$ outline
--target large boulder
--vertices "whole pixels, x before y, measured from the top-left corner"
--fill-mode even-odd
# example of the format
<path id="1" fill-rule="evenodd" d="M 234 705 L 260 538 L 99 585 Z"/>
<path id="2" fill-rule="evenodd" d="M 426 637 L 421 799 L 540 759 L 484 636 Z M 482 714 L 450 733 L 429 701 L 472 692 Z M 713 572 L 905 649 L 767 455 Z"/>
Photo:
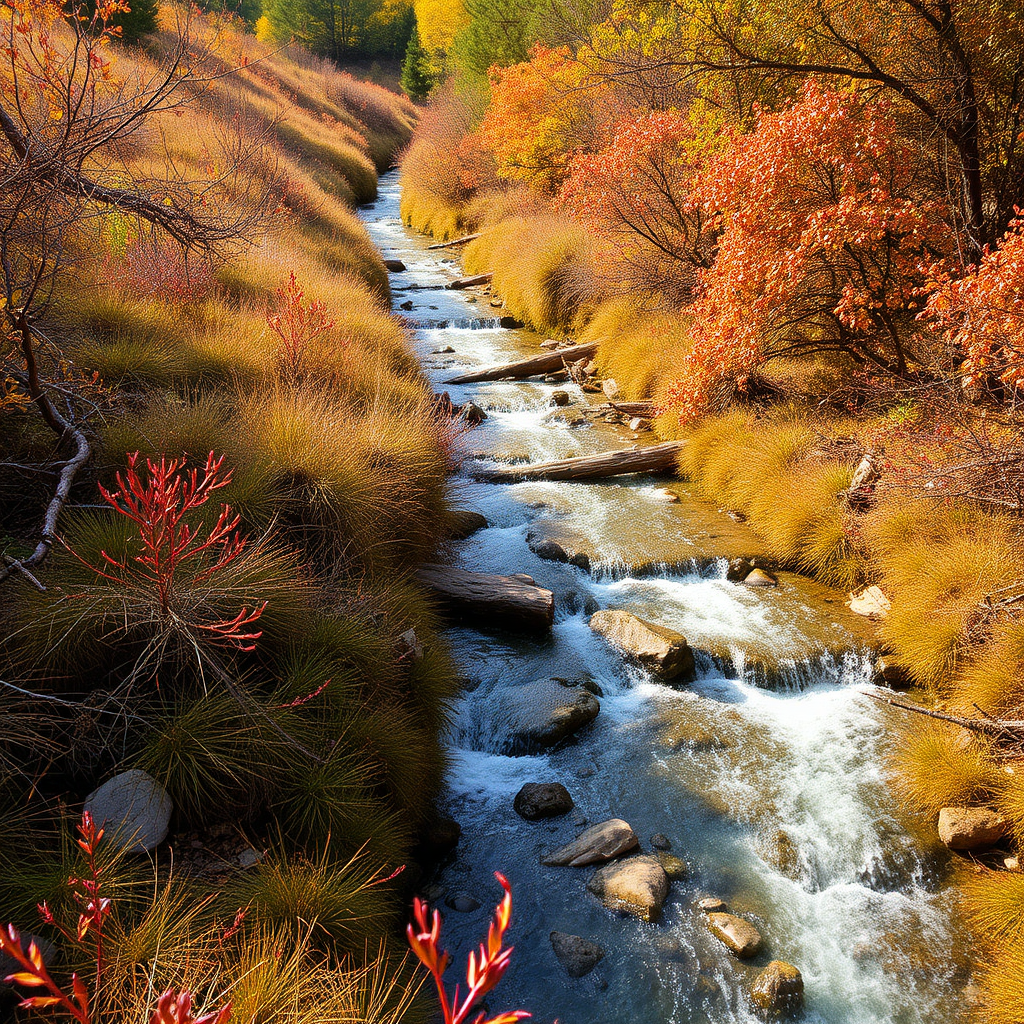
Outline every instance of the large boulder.
<path id="1" fill-rule="evenodd" d="M 804 996 L 804 984 L 801 973 L 797 968 L 787 962 L 772 960 L 757 978 L 751 990 L 751 1000 L 755 1007 L 766 1015 L 775 1017 L 794 1013 L 802 1008 Z"/>
<path id="2" fill-rule="evenodd" d="M 550 934 L 550 939 L 554 952 L 562 967 L 571 978 L 580 978 L 589 973 L 606 954 L 606 949 L 580 936 L 553 930 Z"/>
<path id="3" fill-rule="evenodd" d="M 526 750 L 550 747 L 572 735 L 595 719 L 601 707 L 596 697 L 581 686 L 567 687 L 554 680 L 541 680 L 536 682 L 512 688 L 501 694 L 499 713 L 508 730 L 508 740 L 513 750 Z"/>
<path id="4" fill-rule="evenodd" d="M 550 866 L 569 866 L 576 867 L 609 861 L 637 848 L 639 844 L 638 837 L 628 823 L 621 819 L 611 819 L 592 826 L 584 831 L 578 838 L 544 858 L 543 863 Z"/>
<path id="5" fill-rule="evenodd" d="M 587 889 L 598 897 L 608 909 L 627 913 L 648 922 L 658 921 L 668 892 L 669 880 L 657 858 L 649 855 L 641 855 L 608 864 L 597 870 L 588 883 Z"/>
<path id="6" fill-rule="evenodd" d="M 695 670 L 693 654 L 685 637 L 671 629 L 647 622 L 628 612 L 621 610 L 600 610 L 590 617 L 590 628 L 627 656 L 634 659 L 663 681 L 686 682 L 694 678 Z"/>
<path id="7" fill-rule="evenodd" d="M 559 783 L 525 783 L 517 794 L 514 801 L 514 809 L 521 816 L 530 821 L 562 815 L 573 809 L 574 803 L 565 786 Z"/>
<path id="8" fill-rule="evenodd" d="M 708 928 L 713 935 L 738 957 L 747 958 L 755 955 L 762 947 L 762 937 L 755 927 L 749 922 L 732 914 L 724 912 L 713 912 L 708 914 L 706 919 Z"/>
<path id="9" fill-rule="evenodd" d="M 132 852 L 151 851 L 166 839 L 173 807 L 171 798 L 160 784 L 144 771 L 133 769 L 116 775 L 90 794 L 85 801 L 84 810 L 89 812 L 97 826 L 105 828 L 108 839 L 117 847 Z"/>
<path id="10" fill-rule="evenodd" d="M 938 820 L 938 831 L 940 840 L 950 849 L 960 851 L 969 851 L 987 848 L 992 846 L 1007 834 L 1009 827 L 1007 820 L 990 808 L 980 807 L 955 806 L 942 808 Z"/>

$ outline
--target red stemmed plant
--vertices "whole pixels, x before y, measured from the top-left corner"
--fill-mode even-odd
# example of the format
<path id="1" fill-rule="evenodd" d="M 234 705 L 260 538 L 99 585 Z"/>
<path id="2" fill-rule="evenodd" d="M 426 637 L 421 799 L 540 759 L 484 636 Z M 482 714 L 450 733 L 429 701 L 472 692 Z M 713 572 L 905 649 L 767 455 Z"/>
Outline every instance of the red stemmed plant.
<path id="1" fill-rule="evenodd" d="M 31 940 L 26 951 L 21 935 L 12 923 L 0 930 L 0 951 L 16 962 L 20 969 L 4 978 L 5 982 L 33 989 L 44 989 L 46 994 L 24 997 L 19 1008 L 42 1010 L 59 1008 L 80 1024 L 94 1024 L 89 990 L 77 974 L 72 974 L 70 995 L 56 983 L 49 973 L 36 940 Z M 38 907 L 44 923 L 55 927 L 67 941 L 81 945 L 88 936 L 92 938 L 96 972 L 94 992 L 98 991 L 103 971 L 103 935 L 105 922 L 111 911 L 111 901 L 101 895 L 101 870 L 96 855 L 105 830 L 97 827 L 87 810 L 78 826 L 78 845 L 85 854 L 87 869 L 84 878 L 70 878 L 69 883 L 82 909 L 74 932 L 59 924 L 45 902 Z M 192 1016 L 191 993 L 168 988 L 159 997 L 148 1024 L 226 1024 L 231 1012 L 231 1004 L 198 1018 Z"/>
<path id="2" fill-rule="evenodd" d="M 478 952 L 470 952 L 467 971 L 468 992 L 460 1004 L 458 984 L 450 1000 L 442 977 L 450 961 L 449 953 L 438 946 L 441 924 L 440 913 L 435 908 L 428 922 L 429 906 L 418 897 L 414 899 L 414 923 L 408 924 L 407 933 L 411 949 L 432 975 L 437 988 L 444 1024 L 463 1024 L 479 1001 L 498 984 L 510 963 L 513 948 L 502 949 L 504 934 L 509 925 L 512 905 L 510 884 L 502 874 L 494 872 L 505 893 L 495 912 L 494 918 L 490 925 L 486 944 L 481 944 Z M 486 1012 L 480 1012 L 471 1024 L 513 1024 L 532 1015 L 518 1009 L 485 1020 Z"/>
<path id="3" fill-rule="evenodd" d="M 276 290 L 276 308 L 267 314 L 267 323 L 280 339 L 279 359 L 286 373 L 293 381 L 298 378 L 302 361 L 309 343 L 334 329 L 336 322 L 330 316 L 326 304 L 319 300 L 304 303 L 305 293 L 298 283 L 296 276 L 293 271 L 286 285 Z"/>
<path id="4" fill-rule="evenodd" d="M 184 459 L 146 459 L 147 475 L 141 475 L 137 468 L 139 453 L 129 454 L 127 471 L 116 475 L 118 490 L 111 491 L 99 486 L 102 497 L 116 511 L 137 524 L 143 550 L 130 563 L 101 552 L 108 569 L 91 567 L 108 579 L 128 587 L 142 583 L 153 588 L 162 620 L 169 621 L 175 619 L 175 589 L 179 570 L 189 562 L 189 585 L 193 588 L 208 581 L 235 560 L 244 551 L 248 540 L 236 530 L 241 518 L 225 503 L 212 527 L 206 529 L 187 522 L 189 515 L 206 503 L 212 494 L 230 483 L 233 471 L 223 469 L 223 456 L 217 459 L 211 451 L 201 473 L 195 468 L 186 471 Z M 259 619 L 266 607 L 265 602 L 250 610 L 244 606 L 232 619 L 210 623 L 190 623 L 243 651 L 252 650 L 262 631 L 246 630 Z"/>

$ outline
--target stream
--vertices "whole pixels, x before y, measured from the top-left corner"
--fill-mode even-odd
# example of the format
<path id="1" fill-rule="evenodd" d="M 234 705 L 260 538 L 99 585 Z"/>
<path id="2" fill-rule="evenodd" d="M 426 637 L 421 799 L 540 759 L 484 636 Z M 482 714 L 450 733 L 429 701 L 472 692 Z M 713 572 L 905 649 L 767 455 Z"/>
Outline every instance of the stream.
<path id="1" fill-rule="evenodd" d="M 464 971 L 466 953 L 482 939 L 500 891 L 491 872 L 504 871 L 513 888 L 512 966 L 487 1003 L 489 1010 L 526 1009 L 542 1024 L 636 1024 L 754 1021 L 748 992 L 759 971 L 773 958 L 795 964 L 804 975 L 807 1024 L 942 1024 L 959 1020 L 969 973 L 949 885 L 950 863 L 928 830 L 901 814 L 884 784 L 884 762 L 892 713 L 858 692 L 870 678 L 869 634 L 836 593 L 794 574 L 780 573 L 779 588 L 757 589 L 725 581 L 727 558 L 761 552 L 757 537 L 675 481 L 638 476 L 591 483 L 481 483 L 459 474 L 451 480 L 451 506 L 483 513 L 489 526 L 452 546 L 446 556 L 455 565 L 487 573 L 527 573 L 556 594 L 555 627 L 544 639 L 464 626 L 447 631 L 466 687 L 455 706 L 448 744 L 451 765 L 444 809 L 463 827 L 458 848 L 427 885 L 426 895 L 444 912 L 443 938 L 455 959 L 450 984 Z M 444 290 L 460 273 L 458 248 L 427 251 L 429 241 L 401 225 L 399 173 L 383 175 L 378 198 L 359 212 L 378 248 L 408 268 L 391 276 L 395 307 L 410 323 L 418 356 L 435 390 L 483 407 L 488 419 L 463 437 L 467 462 L 541 461 L 653 442 L 609 423 L 576 425 L 553 415 L 551 392 L 565 389 L 575 407 L 604 401 L 572 384 L 506 381 L 451 387 L 444 380 L 467 370 L 536 355 L 542 336 L 501 324 L 485 290 Z M 651 835 L 661 833 L 689 871 L 673 882 L 660 922 L 651 924 L 610 912 L 585 888 L 594 868 L 544 867 L 540 858 L 593 824 L 615 816 L 628 820 L 648 853 Z M 600 690 L 600 714 L 574 738 L 543 754 L 511 756 L 500 710 L 511 688 L 548 678 L 594 681 Z M 624 609 L 685 634 L 697 653 L 697 680 L 673 689 L 626 662 L 586 625 L 594 608 Z M 760 930 L 766 948 L 751 961 L 739 961 L 709 934 L 698 898 L 716 895 Z M 568 815 L 531 822 L 514 813 L 512 799 L 526 782 L 562 782 L 576 803 Z M 552 929 L 584 936 L 608 951 L 591 974 L 572 980 L 559 965 L 548 938 Z M 569 553 L 586 552 L 591 571 L 537 557 L 527 540 L 556 539 Z"/>

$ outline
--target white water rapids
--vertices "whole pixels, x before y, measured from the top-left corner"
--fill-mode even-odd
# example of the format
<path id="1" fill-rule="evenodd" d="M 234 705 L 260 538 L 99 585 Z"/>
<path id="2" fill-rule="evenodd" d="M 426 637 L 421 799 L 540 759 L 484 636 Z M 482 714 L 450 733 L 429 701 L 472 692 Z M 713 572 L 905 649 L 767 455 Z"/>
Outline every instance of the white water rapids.
<path id="1" fill-rule="evenodd" d="M 467 688 L 454 710 L 447 809 L 464 830 L 457 852 L 428 887 L 437 903 L 465 893 L 481 903 L 473 912 L 445 911 L 444 935 L 460 969 L 500 893 L 490 873 L 501 869 L 514 885 L 513 966 L 487 1003 L 492 1011 L 523 1007 L 545 1024 L 634 1024 L 753 1021 L 748 995 L 753 980 L 770 958 L 793 962 L 804 974 L 808 1024 L 943 1024 L 960 1018 L 959 991 L 968 979 L 944 878 L 947 863 L 929 835 L 913 834 L 884 786 L 887 715 L 857 690 L 868 679 L 867 655 L 836 595 L 786 573 L 778 590 L 757 590 L 726 582 L 724 556 L 739 553 L 731 521 L 693 500 L 669 505 L 649 478 L 596 483 L 483 484 L 459 475 L 452 481 L 452 506 L 482 511 L 490 526 L 451 548 L 454 563 L 482 572 L 527 573 L 556 593 L 556 622 L 550 638 L 537 640 L 486 629 L 452 628 L 450 635 Z M 489 419 L 465 436 L 466 453 L 493 460 L 560 458 L 634 443 L 624 432 L 567 425 L 550 417 L 551 390 L 567 389 L 576 403 L 588 400 L 574 385 L 503 382 L 449 388 L 442 382 L 459 372 L 535 354 L 539 338 L 527 331 L 500 328 L 487 299 L 442 289 L 459 274 L 456 249 L 435 251 L 400 223 L 398 176 L 383 177 L 378 201 L 362 210 L 368 230 L 386 256 L 403 260 L 408 270 L 392 276 L 396 308 L 406 302 L 418 352 L 435 389 L 484 407 Z M 591 869 L 542 867 L 540 856 L 591 824 L 613 816 L 628 819 L 647 851 L 652 833 L 665 834 L 690 871 L 674 883 L 661 922 L 651 925 L 610 913 L 585 890 Z M 591 677 L 603 690 L 599 717 L 573 741 L 547 754 L 507 757 L 494 695 L 538 679 Z M 697 681 L 685 690 L 669 689 L 629 666 L 587 627 L 587 611 L 596 607 L 623 608 L 685 634 L 699 654 Z M 696 899 L 716 895 L 760 929 L 767 949 L 750 963 L 737 960 L 709 935 Z M 527 823 L 511 809 L 517 789 L 529 781 L 562 781 L 577 807 L 563 818 Z M 583 935 L 609 951 L 591 975 L 573 981 L 561 970 L 549 943 L 552 929 Z M 568 549 L 587 551 L 593 571 L 542 560 L 527 545 L 531 531 L 557 537 Z M 752 685 L 754 661 L 780 666 L 775 690 Z"/>

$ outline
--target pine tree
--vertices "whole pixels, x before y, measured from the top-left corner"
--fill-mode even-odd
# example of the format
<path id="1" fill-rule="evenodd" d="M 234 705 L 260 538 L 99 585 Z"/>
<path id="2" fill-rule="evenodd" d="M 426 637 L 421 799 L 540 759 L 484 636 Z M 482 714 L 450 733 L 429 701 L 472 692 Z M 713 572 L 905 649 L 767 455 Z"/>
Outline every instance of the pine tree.
<path id="1" fill-rule="evenodd" d="M 420 42 L 418 27 L 414 26 L 406 51 L 401 74 L 401 88 L 414 100 L 426 98 L 433 84 L 433 78 L 430 67 L 429 55 Z"/>

